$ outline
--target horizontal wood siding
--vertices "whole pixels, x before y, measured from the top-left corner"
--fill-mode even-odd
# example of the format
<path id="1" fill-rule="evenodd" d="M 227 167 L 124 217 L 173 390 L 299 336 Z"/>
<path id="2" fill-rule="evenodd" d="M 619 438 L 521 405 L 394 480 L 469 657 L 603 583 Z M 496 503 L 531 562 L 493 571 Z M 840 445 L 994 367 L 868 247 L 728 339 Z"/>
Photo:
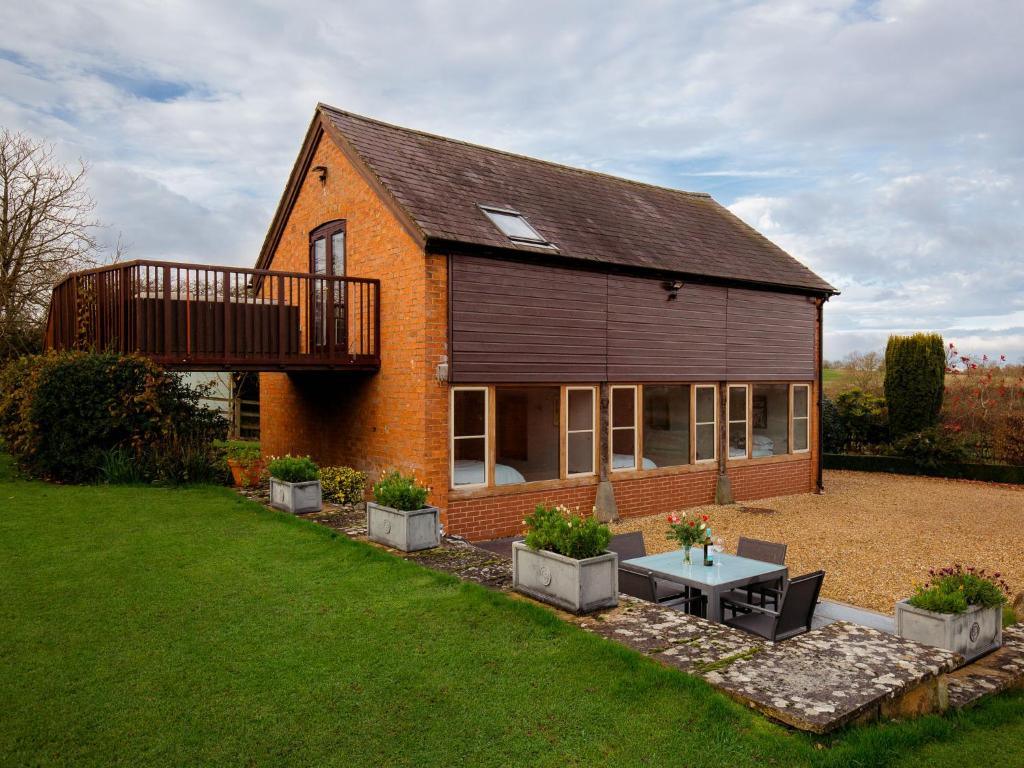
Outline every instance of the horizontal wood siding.
<path id="1" fill-rule="evenodd" d="M 814 347 L 816 312 L 814 302 L 805 296 L 732 288 L 728 288 L 727 333 L 728 347 L 727 354 L 729 380 L 809 380 L 815 378 L 815 356 Z"/>
<path id="2" fill-rule="evenodd" d="M 605 275 L 476 257 L 455 256 L 451 264 L 452 297 L 451 302 L 452 381 L 555 382 L 604 381 L 606 368 L 607 281 Z"/>
<path id="3" fill-rule="evenodd" d="M 669 300 L 661 280 L 611 275 L 608 279 L 608 381 L 718 380 L 726 376 L 726 289 L 712 286 L 684 285 L 674 300 Z"/>
<path id="4" fill-rule="evenodd" d="M 451 256 L 451 381 L 456 382 L 642 382 L 718 380 L 810 380 L 814 378 L 815 305 L 805 296 L 686 283 L 671 302 L 659 279 L 610 274 L 463 255 Z"/>

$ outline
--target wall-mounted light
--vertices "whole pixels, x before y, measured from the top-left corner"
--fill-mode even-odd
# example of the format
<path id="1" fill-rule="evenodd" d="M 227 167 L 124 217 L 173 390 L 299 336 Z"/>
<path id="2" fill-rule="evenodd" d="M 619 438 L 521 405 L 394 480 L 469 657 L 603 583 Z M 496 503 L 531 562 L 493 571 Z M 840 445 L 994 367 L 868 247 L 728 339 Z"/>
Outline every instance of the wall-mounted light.
<path id="1" fill-rule="evenodd" d="M 328 167 L 321 165 L 319 165 L 312 168 L 311 171 L 316 174 L 321 184 L 326 184 L 327 177 L 328 173 Z"/>
<path id="2" fill-rule="evenodd" d="M 667 300 L 676 300 L 679 291 L 684 285 L 683 281 L 679 280 L 673 281 L 666 281 L 662 283 L 662 287 L 668 292 Z"/>

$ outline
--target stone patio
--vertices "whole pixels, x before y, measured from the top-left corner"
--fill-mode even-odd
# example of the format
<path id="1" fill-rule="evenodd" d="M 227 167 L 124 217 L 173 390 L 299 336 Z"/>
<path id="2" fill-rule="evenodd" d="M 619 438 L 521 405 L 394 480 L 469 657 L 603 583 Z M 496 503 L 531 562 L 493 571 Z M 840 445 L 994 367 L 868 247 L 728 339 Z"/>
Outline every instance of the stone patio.
<path id="1" fill-rule="evenodd" d="M 664 665 L 700 676 L 729 696 L 790 727 L 822 734 L 852 722 L 864 722 L 883 717 L 908 717 L 972 705 L 981 698 L 1014 687 L 1024 687 L 1024 624 L 1006 629 L 1003 649 L 960 669 L 960 656 L 899 638 L 890 633 L 841 619 L 782 643 L 770 643 L 743 632 L 668 608 L 623 595 L 617 608 L 579 617 L 555 611 L 581 628 L 628 647 Z M 511 590 L 511 562 L 500 547 L 494 551 L 445 535 L 439 548 L 411 553 L 394 553 L 425 566 L 498 591 Z M 352 538 L 366 539 L 364 505 L 346 506 L 325 503 L 322 511 L 301 516 Z M 268 504 L 265 492 L 258 489 L 243 492 L 247 497 Z"/>

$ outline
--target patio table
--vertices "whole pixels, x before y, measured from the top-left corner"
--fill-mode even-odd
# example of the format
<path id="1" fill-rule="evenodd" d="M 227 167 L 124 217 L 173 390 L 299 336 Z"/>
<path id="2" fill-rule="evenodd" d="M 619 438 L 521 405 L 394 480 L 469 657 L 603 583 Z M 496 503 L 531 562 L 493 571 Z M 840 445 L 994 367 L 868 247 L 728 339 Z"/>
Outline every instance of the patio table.
<path id="1" fill-rule="evenodd" d="M 631 559 L 623 562 L 649 570 L 658 579 L 698 589 L 707 596 L 707 619 L 718 623 L 721 617 L 720 596 L 732 589 L 755 583 L 780 579 L 785 583 L 788 578 L 788 570 L 785 566 L 722 553 L 713 553 L 714 566 L 703 566 L 703 548 L 694 547 L 691 551 L 692 564 L 683 563 L 683 549 Z"/>

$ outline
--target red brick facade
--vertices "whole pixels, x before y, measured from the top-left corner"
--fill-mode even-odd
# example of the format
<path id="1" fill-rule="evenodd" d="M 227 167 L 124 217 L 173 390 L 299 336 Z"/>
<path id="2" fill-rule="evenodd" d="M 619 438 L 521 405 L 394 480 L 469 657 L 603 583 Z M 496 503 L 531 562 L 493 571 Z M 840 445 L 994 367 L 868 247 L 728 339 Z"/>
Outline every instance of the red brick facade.
<path id="1" fill-rule="evenodd" d="M 331 137 L 324 134 L 309 165 L 328 168 L 325 183 L 313 172 L 304 179 L 267 268 L 303 272 L 309 271 L 309 233 L 320 225 L 335 219 L 345 219 L 347 275 L 380 279 L 381 369 L 376 373 L 262 373 L 260 378 L 262 447 L 266 454 L 308 454 L 321 464 L 346 465 L 368 472 L 373 480 L 384 469 L 395 468 L 414 473 L 432 488 L 430 502 L 442 508 L 447 530 L 475 540 L 519 533 L 523 517 L 541 502 L 561 503 L 587 511 L 594 505 L 596 479 L 549 484 L 542 490 L 449 491 L 449 386 L 438 378 L 438 365 L 448 359 L 448 257 L 427 253 Z M 714 501 L 717 468 L 685 468 L 612 477 L 618 508 L 623 516 L 662 513 Z M 811 419 L 811 453 L 798 457 L 730 462 L 728 472 L 737 500 L 812 491 L 816 480 L 817 420 Z"/>

